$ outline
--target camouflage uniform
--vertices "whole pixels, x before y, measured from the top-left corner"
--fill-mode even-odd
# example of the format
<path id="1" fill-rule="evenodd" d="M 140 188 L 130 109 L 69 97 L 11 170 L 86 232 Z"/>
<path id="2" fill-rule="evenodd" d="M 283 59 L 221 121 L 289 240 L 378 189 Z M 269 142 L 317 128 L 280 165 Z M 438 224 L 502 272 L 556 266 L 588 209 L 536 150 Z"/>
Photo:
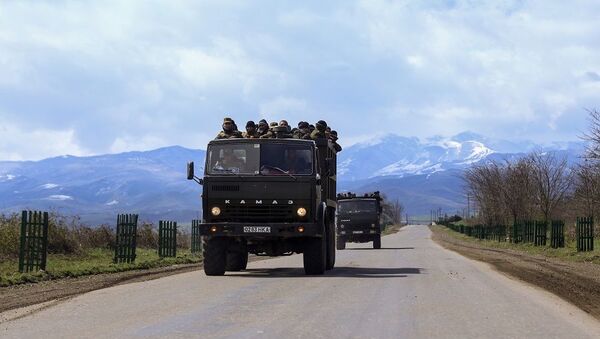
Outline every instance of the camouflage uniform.
<path id="1" fill-rule="evenodd" d="M 257 137 L 260 138 L 268 133 L 269 130 L 269 126 L 266 120 L 262 119 L 261 119 L 258 124 L 257 131 Z"/>
<path id="2" fill-rule="evenodd" d="M 284 126 L 277 126 L 272 129 L 273 137 L 276 138 L 292 138 L 292 135 L 288 132 L 289 128 L 289 125 L 288 127 Z"/>
<path id="3" fill-rule="evenodd" d="M 258 138 L 258 132 L 257 132 L 255 123 L 252 121 L 248 121 L 246 125 L 246 131 L 242 133 L 243 138 Z"/>
<path id="4" fill-rule="evenodd" d="M 330 140 L 332 141 L 334 149 L 337 151 L 335 152 L 340 152 L 342 151 L 342 147 L 337 143 L 338 137 L 337 131 L 333 130 L 330 133 Z"/>
<path id="5" fill-rule="evenodd" d="M 237 138 L 241 138 L 242 136 L 240 132 L 234 129 L 234 123 L 232 119 L 230 118 L 224 118 L 223 125 L 222 124 L 223 131 L 219 132 L 215 139 L 222 139 Z"/>
<path id="6" fill-rule="evenodd" d="M 301 122 L 298 124 L 298 128 L 294 131 L 293 136 L 294 138 L 299 139 L 310 139 L 310 133 L 309 124 L 306 122 Z"/>
<path id="7" fill-rule="evenodd" d="M 322 138 L 327 138 L 326 130 L 327 126 L 326 122 L 322 120 L 321 120 L 317 122 L 315 126 L 315 130 L 311 132 L 310 138 L 314 140 Z"/>
<path id="8" fill-rule="evenodd" d="M 260 136 L 260 138 L 275 138 L 275 134 L 273 130 L 276 127 L 278 127 L 278 123 L 274 122 L 272 122 L 269 127 L 269 131 L 263 135 Z"/>

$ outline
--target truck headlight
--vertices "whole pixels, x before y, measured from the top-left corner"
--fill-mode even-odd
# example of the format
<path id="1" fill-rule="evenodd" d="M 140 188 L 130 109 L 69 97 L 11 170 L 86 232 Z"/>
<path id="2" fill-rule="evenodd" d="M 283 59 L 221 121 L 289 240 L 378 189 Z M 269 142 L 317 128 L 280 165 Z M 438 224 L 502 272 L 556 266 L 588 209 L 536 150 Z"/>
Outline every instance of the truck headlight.
<path id="1" fill-rule="evenodd" d="M 297 214 L 299 217 L 303 217 L 306 216 L 307 212 L 305 208 L 301 207 L 297 209 Z"/>
<path id="2" fill-rule="evenodd" d="M 219 216 L 221 213 L 221 209 L 218 207 L 213 207 L 211 210 L 211 214 L 214 216 Z"/>

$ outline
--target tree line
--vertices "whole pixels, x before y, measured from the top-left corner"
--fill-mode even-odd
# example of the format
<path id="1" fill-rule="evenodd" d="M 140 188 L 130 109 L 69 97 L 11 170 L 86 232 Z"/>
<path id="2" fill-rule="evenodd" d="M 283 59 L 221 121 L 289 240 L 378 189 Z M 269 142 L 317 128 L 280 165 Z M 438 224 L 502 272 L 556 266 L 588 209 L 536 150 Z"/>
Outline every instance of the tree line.
<path id="1" fill-rule="evenodd" d="M 574 220 L 576 216 L 598 216 L 600 211 L 600 110 L 589 110 L 589 131 L 580 137 L 586 141 L 586 150 L 581 156 L 581 161 L 574 165 L 569 165 L 567 155 L 552 151 L 537 150 L 523 156 L 497 161 L 488 161 L 471 166 L 464 174 L 466 193 L 476 201 L 479 212 L 475 221 L 487 225 L 507 225 L 523 220 L 536 220 L 549 221 L 558 219 L 565 220 Z"/>

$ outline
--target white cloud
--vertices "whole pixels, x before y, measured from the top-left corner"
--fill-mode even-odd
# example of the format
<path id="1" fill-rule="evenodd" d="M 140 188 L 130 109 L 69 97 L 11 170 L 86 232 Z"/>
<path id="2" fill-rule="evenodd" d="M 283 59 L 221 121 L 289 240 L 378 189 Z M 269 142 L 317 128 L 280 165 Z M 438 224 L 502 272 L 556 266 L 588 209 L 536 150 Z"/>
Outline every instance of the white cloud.
<path id="1" fill-rule="evenodd" d="M 176 144 L 199 148 L 216 133 L 223 115 L 230 115 L 239 122 L 266 117 L 273 120 L 286 119 L 291 122 L 325 119 L 340 132 L 340 142 L 363 139 L 366 134 L 392 132 L 423 137 L 471 130 L 498 137 L 525 136 L 542 141 L 560 136 L 573 139 L 586 127 L 584 108 L 595 108 L 600 87 L 600 46 L 596 42 L 600 30 L 596 16 L 600 9 L 598 1 L 548 2 L 528 2 L 508 0 L 500 2 L 347 1 L 287 3 L 272 7 L 234 1 L 153 3 L 117 0 L 106 2 L 2 2 L 0 8 L 0 128 L 4 131 L 0 140 L 0 159 L 34 159 L 68 153 L 78 155 L 151 148 Z"/>
<path id="2" fill-rule="evenodd" d="M 37 159 L 65 154 L 74 155 L 86 155 L 88 153 L 78 145 L 74 137 L 74 132 L 72 129 L 60 130 L 36 129 L 29 129 L 6 123 L 7 122 L 0 122 L 0 159 L 7 160 L 16 160 Z"/>
<path id="3" fill-rule="evenodd" d="M 60 201 L 73 200 L 73 197 L 66 195 L 51 195 L 44 199 L 47 200 L 56 201 Z"/>

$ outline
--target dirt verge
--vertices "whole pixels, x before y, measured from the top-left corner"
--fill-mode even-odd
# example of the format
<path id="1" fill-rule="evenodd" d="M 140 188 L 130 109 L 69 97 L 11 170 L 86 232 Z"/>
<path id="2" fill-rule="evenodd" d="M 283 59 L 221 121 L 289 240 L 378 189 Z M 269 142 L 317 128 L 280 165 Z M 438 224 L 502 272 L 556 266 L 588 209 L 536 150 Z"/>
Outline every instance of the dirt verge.
<path id="1" fill-rule="evenodd" d="M 113 286 L 130 283 L 152 280 L 176 274 L 184 273 L 202 269 L 202 263 L 195 263 L 193 264 L 181 264 L 157 268 L 111 273 L 93 275 L 76 278 L 69 278 L 46 281 L 35 283 L 18 285 L 0 288 L 0 324 L 4 321 L 1 315 L 4 312 L 34 305 L 48 305 L 50 306 L 57 302 L 88 292 Z M 251 262 L 268 259 L 268 257 L 259 257 L 251 255 L 249 261 Z M 35 308 L 30 312 L 26 312 L 26 314 L 37 311 L 40 308 Z"/>
<path id="2" fill-rule="evenodd" d="M 492 248 L 486 247 L 484 242 L 474 241 L 459 238 L 449 233 L 450 231 L 438 226 L 432 226 L 432 239 L 445 248 L 456 252 L 469 258 L 490 264 L 497 270 L 519 279 L 547 290 L 570 302 L 596 318 L 600 320 L 600 264 L 572 262 L 523 252 L 517 250 Z"/>
<path id="3" fill-rule="evenodd" d="M 137 270 L 114 273 L 100 274 L 75 278 L 69 278 L 39 282 L 38 283 L 18 285 L 9 287 L 0 288 L 0 313 L 14 309 L 44 303 L 49 301 L 62 299 L 74 296 L 91 291 L 121 284 L 156 279 L 170 275 L 192 271 L 201 268 L 200 264 L 186 264 L 143 270 Z"/>

